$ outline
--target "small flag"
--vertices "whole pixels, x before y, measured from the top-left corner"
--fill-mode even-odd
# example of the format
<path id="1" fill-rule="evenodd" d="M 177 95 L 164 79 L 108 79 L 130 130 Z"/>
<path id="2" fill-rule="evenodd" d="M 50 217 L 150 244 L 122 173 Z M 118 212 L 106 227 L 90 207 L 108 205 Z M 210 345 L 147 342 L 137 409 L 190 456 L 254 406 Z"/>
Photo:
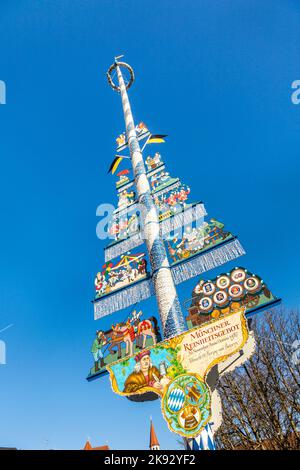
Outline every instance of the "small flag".
<path id="1" fill-rule="evenodd" d="M 117 176 L 129 175 L 130 171 L 128 170 L 122 170 L 121 172 L 120 170 L 118 174 L 117 172 Z"/>
<path id="2" fill-rule="evenodd" d="M 126 175 L 130 173 L 131 172 L 127 169 L 125 169 L 121 171 L 116 175 L 119 176 Z"/>
<path id="3" fill-rule="evenodd" d="M 167 137 L 167 135 L 153 134 L 148 138 L 147 144 L 155 143 L 159 144 L 160 143 L 165 143 L 165 139 L 163 138 Z"/>
<path id="4" fill-rule="evenodd" d="M 123 158 L 124 157 L 116 156 L 112 163 L 111 164 L 109 168 L 108 173 L 110 173 L 110 171 L 113 175 L 117 169 Z"/>

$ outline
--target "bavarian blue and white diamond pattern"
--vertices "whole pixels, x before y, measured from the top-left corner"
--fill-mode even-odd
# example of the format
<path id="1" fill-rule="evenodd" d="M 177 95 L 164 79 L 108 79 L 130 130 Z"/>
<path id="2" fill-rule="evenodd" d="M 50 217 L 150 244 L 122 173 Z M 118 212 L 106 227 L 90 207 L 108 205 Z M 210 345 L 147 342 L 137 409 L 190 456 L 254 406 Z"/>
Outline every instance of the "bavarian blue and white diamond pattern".
<path id="1" fill-rule="evenodd" d="M 186 444 L 186 449 L 189 450 L 216 450 L 212 429 L 210 424 L 207 424 L 198 436 L 194 438 L 189 438 L 185 440 Z"/>
<path id="2" fill-rule="evenodd" d="M 174 388 L 171 392 L 169 396 L 167 404 L 170 411 L 173 412 L 178 412 L 182 407 L 185 401 L 185 395 L 182 389 L 180 388 Z"/>

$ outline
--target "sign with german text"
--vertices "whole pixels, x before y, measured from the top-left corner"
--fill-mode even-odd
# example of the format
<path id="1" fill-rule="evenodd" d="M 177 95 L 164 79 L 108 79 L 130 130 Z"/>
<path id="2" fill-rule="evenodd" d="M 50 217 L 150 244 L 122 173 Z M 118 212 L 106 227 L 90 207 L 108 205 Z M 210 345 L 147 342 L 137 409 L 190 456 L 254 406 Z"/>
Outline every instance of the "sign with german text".
<path id="1" fill-rule="evenodd" d="M 161 397 L 162 412 L 171 431 L 187 438 L 196 437 L 209 421 L 211 417 L 211 392 L 206 382 L 206 377 L 210 369 L 215 365 L 227 359 L 242 349 L 248 340 L 249 334 L 244 309 L 238 310 L 199 327 L 194 328 L 182 334 L 143 350 L 136 355 L 118 361 L 107 366 L 110 376 L 113 391 L 134 401 L 144 401 L 151 400 Z"/>

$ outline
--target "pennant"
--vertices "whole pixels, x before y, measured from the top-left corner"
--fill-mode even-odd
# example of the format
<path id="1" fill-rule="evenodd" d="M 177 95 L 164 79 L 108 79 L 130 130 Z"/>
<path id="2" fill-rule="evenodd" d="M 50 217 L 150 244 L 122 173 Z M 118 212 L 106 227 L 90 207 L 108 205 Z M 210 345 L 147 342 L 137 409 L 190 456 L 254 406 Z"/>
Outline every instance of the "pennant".
<path id="1" fill-rule="evenodd" d="M 116 156 L 110 166 L 108 172 L 108 173 L 112 172 L 110 173 L 114 174 L 118 167 L 124 157 L 118 156 Z"/>
<path id="2" fill-rule="evenodd" d="M 165 143 L 165 139 L 163 138 L 167 137 L 167 135 L 157 134 L 152 134 L 149 138 L 147 142 L 147 144 L 153 144 L 157 143 L 157 144 L 161 143 Z"/>
<path id="3" fill-rule="evenodd" d="M 129 174 L 130 172 L 130 170 L 126 169 L 125 169 L 121 171 L 117 174 L 117 176 L 121 177 L 120 176 Z"/>

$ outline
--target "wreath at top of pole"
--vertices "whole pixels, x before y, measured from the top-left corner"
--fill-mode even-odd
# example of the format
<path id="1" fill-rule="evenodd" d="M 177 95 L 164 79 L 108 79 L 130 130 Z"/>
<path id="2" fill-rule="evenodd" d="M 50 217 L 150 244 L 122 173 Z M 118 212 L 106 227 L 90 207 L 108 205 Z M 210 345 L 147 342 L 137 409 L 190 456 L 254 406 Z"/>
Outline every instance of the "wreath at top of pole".
<path id="1" fill-rule="evenodd" d="M 117 61 L 113 64 L 112 64 L 108 70 L 107 74 L 107 78 L 110 85 L 114 90 L 120 92 L 120 87 L 114 83 L 112 78 L 111 75 L 113 71 L 114 70 L 118 67 L 123 67 L 128 70 L 130 74 L 130 78 L 128 83 L 125 85 L 127 90 L 128 89 L 129 89 L 134 81 L 134 79 L 135 79 L 133 70 L 131 66 L 124 62 L 117 62 Z"/>

